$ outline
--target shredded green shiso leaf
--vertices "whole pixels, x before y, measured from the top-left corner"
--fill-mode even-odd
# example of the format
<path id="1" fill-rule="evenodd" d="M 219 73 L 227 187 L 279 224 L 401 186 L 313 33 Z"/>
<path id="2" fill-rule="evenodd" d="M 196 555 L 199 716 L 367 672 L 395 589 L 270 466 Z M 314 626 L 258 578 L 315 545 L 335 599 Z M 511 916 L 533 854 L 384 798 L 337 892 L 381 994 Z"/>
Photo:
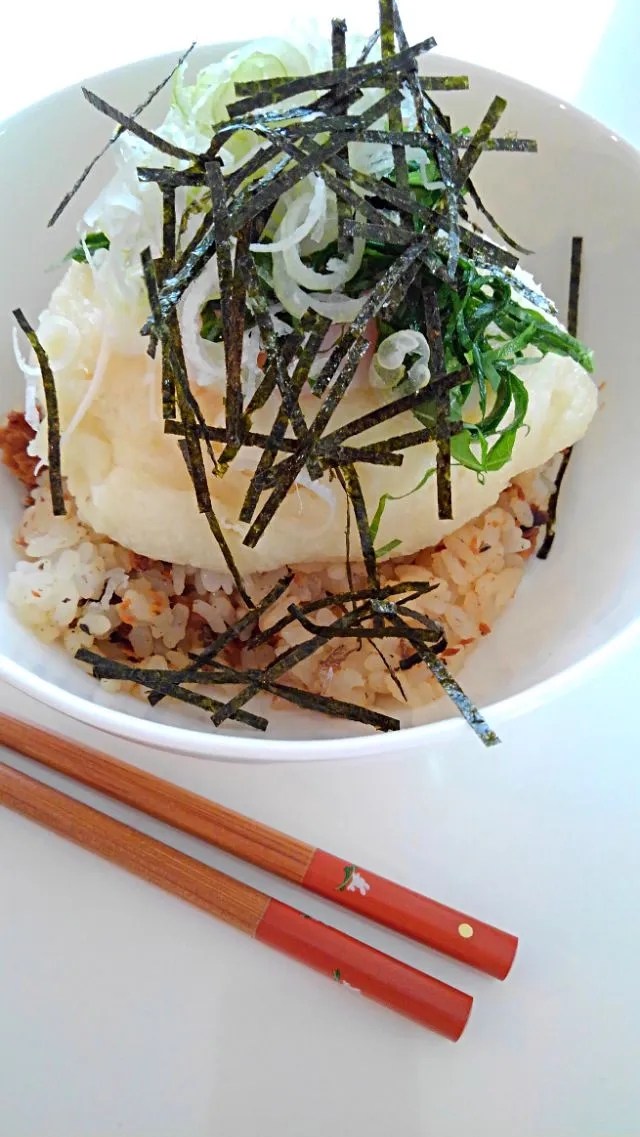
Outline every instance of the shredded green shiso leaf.
<path id="1" fill-rule="evenodd" d="M 162 84 L 129 116 L 86 89 L 90 104 L 115 123 L 130 166 L 135 163 L 141 215 L 161 205 L 160 240 L 121 234 L 105 210 L 67 257 L 81 263 L 101 250 L 114 257 L 116 239 L 127 270 L 145 284 L 148 317 L 141 330 L 151 355 L 161 355 L 164 429 L 178 441 L 198 504 L 247 608 L 247 614 L 195 657 L 184 672 L 155 672 L 83 651 L 77 655 L 100 677 L 129 679 L 146 687 L 152 704 L 167 696 L 198 705 L 219 725 L 231 717 L 260 730 L 267 720 L 243 708 L 263 691 L 304 707 L 383 730 L 398 729 L 397 718 L 284 683 L 288 671 L 333 639 L 372 642 L 382 659 L 385 639 L 403 639 L 411 648 L 402 668 L 421 666 L 438 681 L 485 746 L 499 741 L 445 667 L 443 629 L 414 610 L 410 603 L 432 587 L 419 582 L 381 588 L 378 565 L 400 542 L 375 548 L 385 505 L 403 495 L 383 494 L 369 517 L 358 470 L 362 463 L 399 466 L 408 447 L 435 442 L 436 459 L 409 494 L 435 478 L 440 517 L 455 516 L 450 467 L 462 464 L 482 478 L 510 462 L 517 432 L 527 429 L 528 390 L 514 369 L 552 353 L 569 356 L 591 371 L 591 352 L 557 324 L 551 303 L 514 273 L 523 246 L 507 234 L 479 196 L 471 176 L 484 152 L 535 154 L 536 141 L 494 132 L 507 104 L 497 95 L 476 128 L 454 129 L 433 98 L 433 91 L 466 91 L 467 77 L 420 75 L 417 62 L 436 45 L 432 38 L 409 45 L 394 0 L 379 0 L 379 26 L 366 43 L 351 46 L 344 20 L 333 20 L 327 52 L 315 69 L 295 46 L 275 40 L 250 45 L 186 82 L 183 56 L 172 73 L 173 105 L 159 133 L 139 123 L 139 115 Z M 299 476 L 335 478 L 347 496 L 346 562 L 349 581 L 353 525 L 367 574 L 367 588 L 295 606 L 267 633 L 260 633 L 257 619 L 287 591 L 287 575 L 260 604 L 253 601 L 216 517 L 211 495 L 211 478 L 222 477 L 246 446 L 262 450 L 238 518 L 246 524 L 245 546 L 256 546 Z M 188 376 L 179 312 L 192 287 L 210 279 L 198 308 L 199 337 L 220 352 L 226 383 L 224 426 L 207 424 Z M 381 344 L 400 332 L 414 334 L 401 364 L 392 368 L 380 408 L 335 428 L 331 421 L 369 347 L 367 332 L 373 321 Z M 262 671 L 232 667 L 224 651 L 240 634 L 255 646 L 294 621 L 310 635 Z M 16 317 L 37 352 L 47 397 L 52 496 L 58 511 L 63 507 L 55 386 L 45 353 L 22 313 Z M 253 391 L 245 395 L 241 378 L 246 335 L 258 337 L 260 362 Z M 358 437 L 411 411 L 416 428 L 373 443 Z M 255 431 L 251 417 L 275 394 L 279 403 L 270 433 Z M 215 700 L 197 688 L 229 684 L 239 689 L 229 700 Z M 487 220 L 508 247 L 499 246 L 471 219 L 470 210 Z M 306 388 L 318 398 L 315 416 L 303 415 L 299 399 Z M 61 202 L 50 223 L 68 206 L 97 157 Z M 325 333 L 333 323 L 344 325 L 334 345 L 324 350 Z M 329 199 L 336 211 L 333 232 L 326 238 Z M 322 625 L 312 618 L 324 608 Z"/>

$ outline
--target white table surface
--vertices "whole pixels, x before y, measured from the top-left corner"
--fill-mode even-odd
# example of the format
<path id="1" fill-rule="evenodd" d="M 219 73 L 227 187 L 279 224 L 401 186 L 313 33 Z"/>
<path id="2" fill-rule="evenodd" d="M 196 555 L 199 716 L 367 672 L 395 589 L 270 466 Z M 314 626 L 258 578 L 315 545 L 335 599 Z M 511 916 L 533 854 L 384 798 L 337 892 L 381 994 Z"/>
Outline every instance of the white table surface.
<path id="1" fill-rule="evenodd" d="M 271 952 L 183 904 L 5 811 L 0 811 L 0 1137 L 392 1137 L 636 1137 L 640 1133 L 639 1032 L 640 745 L 635 714 L 640 674 L 640 644 L 635 644 L 592 680 L 547 708 L 508 726 L 501 749 L 485 754 L 470 736 L 463 744 L 394 763 L 250 767 L 209 763 L 128 747 L 57 716 L 0 686 L 0 709 L 67 733 L 518 933 L 522 944 L 512 975 L 504 985 L 485 979 L 270 880 L 272 893 L 468 990 L 477 1000 L 468 1031 L 454 1047 Z M 507 0 L 434 6 L 434 31 L 445 51 L 509 71 L 576 102 L 640 144 L 640 102 L 634 94 L 639 17 L 635 0 L 606 0 L 576 17 L 573 0 L 539 0 L 534 7 Z M 216 6 L 196 0 L 184 10 L 179 31 L 158 18 L 165 5 L 142 6 L 114 0 L 103 10 L 62 0 L 36 19 L 30 6 L 14 7 L 0 71 L 0 115 L 90 73 L 198 38 L 231 39 L 270 29 L 266 5 Z M 218 866 L 230 862 L 193 840 L 181 839 L 119 807 L 111 812 Z M 407 29 L 417 38 L 425 29 L 417 2 L 405 4 Z M 367 27 L 362 0 L 341 5 L 352 27 Z M 265 885 L 265 878 L 245 866 L 232 866 L 238 877 Z"/>

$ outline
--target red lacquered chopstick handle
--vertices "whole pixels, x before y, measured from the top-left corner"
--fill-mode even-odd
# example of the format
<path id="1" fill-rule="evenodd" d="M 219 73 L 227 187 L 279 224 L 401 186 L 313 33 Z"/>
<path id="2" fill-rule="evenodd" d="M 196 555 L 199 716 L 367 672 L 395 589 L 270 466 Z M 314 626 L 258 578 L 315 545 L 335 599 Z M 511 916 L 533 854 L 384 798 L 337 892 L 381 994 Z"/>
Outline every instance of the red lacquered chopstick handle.
<path id="1" fill-rule="evenodd" d="M 305 888 L 447 955 L 499 979 L 506 978 L 514 959 L 518 942 L 516 937 L 386 879 L 317 849 L 302 882 Z"/>
<path id="2" fill-rule="evenodd" d="M 472 999 L 469 995 L 382 953 L 272 898 L 256 930 L 255 937 L 332 978 L 351 990 L 368 997 L 410 1018 L 424 1026 L 454 1041 L 459 1038 L 467 1022 L 472 1006 Z"/>

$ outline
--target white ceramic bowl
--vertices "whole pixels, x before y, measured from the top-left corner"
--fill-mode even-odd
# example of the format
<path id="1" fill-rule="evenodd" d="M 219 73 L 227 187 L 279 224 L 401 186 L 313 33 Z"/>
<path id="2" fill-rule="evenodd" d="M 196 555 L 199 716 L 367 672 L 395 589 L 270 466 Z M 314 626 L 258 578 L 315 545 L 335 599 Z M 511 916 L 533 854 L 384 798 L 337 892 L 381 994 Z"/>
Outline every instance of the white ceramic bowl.
<path id="1" fill-rule="evenodd" d="M 566 302 L 571 236 L 579 234 L 585 238 L 579 333 L 595 350 L 598 381 L 604 383 L 600 409 L 588 435 L 575 454 L 562 492 L 558 535 L 550 560 L 531 563 L 517 598 L 492 635 L 478 649 L 462 675 L 462 683 L 498 731 L 505 720 L 542 705 L 608 659 L 640 626 L 640 543 L 637 525 L 637 426 L 640 416 L 637 350 L 640 248 L 640 155 L 598 123 L 544 93 L 506 77 L 438 55 L 428 60 L 431 71 L 470 74 L 472 93 L 442 97 L 457 126 L 477 122 L 496 92 L 510 100 L 501 129 L 539 139 L 538 156 L 486 154 L 478 166 L 478 184 L 487 202 L 506 228 L 537 252 L 526 264 L 563 309 Z M 470 746 L 480 746 L 444 698 L 416 725 L 407 726 L 400 734 L 378 735 L 320 717 L 286 712 L 273 713 L 267 736 L 213 730 L 165 704 L 153 711 L 131 698 L 109 696 L 57 649 L 43 646 L 18 624 L 5 601 L 7 575 L 13 563 L 12 535 L 20 515 L 20 494 L 6 470 L 0 476 L 0 676 L 45 704 L 114 734 L 175 751 L 211 757 L 258 760 L 322 758 L 404 752 L 468 733 Z M 109 173 L 109 158 L 104 159 L 72 206 L 52 231 L 44 227 L 54 205 L 109 135 L 110 125 L 88 106 L 74 86 L 30 108 L 6 123 L 0 133 L 0 226 L 3 262 L 0 290 L 0 412 L 22 404 L 22 378 L 13 360 L 10 336 L 11 310 L 19 304 L 34 319 L 45 304 L 56 278 L 46 271 L 75 241 L 75 222 Z M 112 103 L 129 109 L 169 71 L 172 61 L 165 57 L 145 61 L 96 78 L 90 85 Z M 194 52 L 193 67 L 219 57 L 233 46 L 226 44 Z M 164 109 L 161 95 L 146 117 L 156 123 Z"/>

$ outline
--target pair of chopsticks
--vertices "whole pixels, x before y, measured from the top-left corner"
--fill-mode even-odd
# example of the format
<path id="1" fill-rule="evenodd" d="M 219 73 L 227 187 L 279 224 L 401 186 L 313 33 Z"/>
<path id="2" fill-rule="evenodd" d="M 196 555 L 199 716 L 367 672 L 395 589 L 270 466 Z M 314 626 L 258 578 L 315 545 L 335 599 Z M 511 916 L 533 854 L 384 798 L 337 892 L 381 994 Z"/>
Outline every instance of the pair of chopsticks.
<path id="1" fill-rule="evenodd" d="M 353 911 L 498 979 L 504 979 L 511 968 L 518 938 L 332 855 L 270 828 L 128 764 L 0 714 L 0 744 L 82 784 Z M 471 996 L 324 924 L 7 765 L 0 762 L 0 803 L 266 943 L 454 1041 L 460 1037 L 472 1009 Z"/>

